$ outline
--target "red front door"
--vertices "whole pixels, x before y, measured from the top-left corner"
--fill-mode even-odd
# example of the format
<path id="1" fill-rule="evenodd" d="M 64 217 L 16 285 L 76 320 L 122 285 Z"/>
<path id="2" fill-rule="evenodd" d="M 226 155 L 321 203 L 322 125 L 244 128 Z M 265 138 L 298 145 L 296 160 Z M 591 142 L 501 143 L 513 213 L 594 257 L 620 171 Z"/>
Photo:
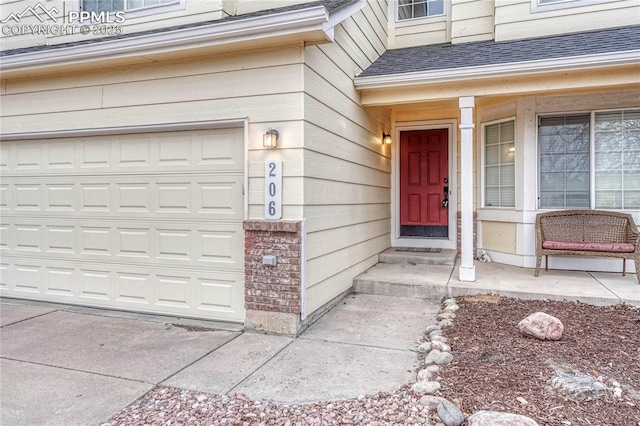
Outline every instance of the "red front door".
<path id="1" fill-rule="evenodd" d="M 400 235 L 415 236 L 446 236 L 448 223 L 448 129 L 437 129 L 433 130 L 424 130 L 400 132 L 400 223 L 403 230 Z"/>

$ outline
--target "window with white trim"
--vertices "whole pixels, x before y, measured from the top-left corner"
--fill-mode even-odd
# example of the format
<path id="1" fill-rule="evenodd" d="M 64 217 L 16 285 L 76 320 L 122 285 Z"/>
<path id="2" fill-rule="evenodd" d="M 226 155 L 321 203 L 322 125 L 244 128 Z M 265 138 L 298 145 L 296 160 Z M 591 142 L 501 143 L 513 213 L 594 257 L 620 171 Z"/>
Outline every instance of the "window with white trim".
<path id="1" fill-rule="evenodd" d="M 573 8 L 585 6 L 591 6 L 597 4 L 602 4 L 610 2 L 620 1 L 618 0 L 531 0 L 531 12 L 534 13 L 543 12 Z"/>
<path id="2" fill-rule="evenodd" d="M 398 0 L 398 20 L 406 20 L 411 19 L 444 15 L 444 0 Z"/>
<path id="3" fill-rule="evenodd" d="M 81 0 L 81 10 L 88 12 L 106 12 L 127 11 L 160 6 L 178 3 L 178 0 Z"/>
<path id="4" fill-rule="evenodd" d="M 579 114 L 539 117 L 538 141 L 539 169 L 539 208 L 590 208 L 623 210 L 628 209 L 640 209 L 640 109 L 635 110 L 605 111 Z"/>
<path id="5" fill-rule="evenodd" d="M 484 150 L 483 154 L 484 164 L 484 207 L 515 207 L 515 120 L 510 119 L 505 121 L 484 125 Z"/>

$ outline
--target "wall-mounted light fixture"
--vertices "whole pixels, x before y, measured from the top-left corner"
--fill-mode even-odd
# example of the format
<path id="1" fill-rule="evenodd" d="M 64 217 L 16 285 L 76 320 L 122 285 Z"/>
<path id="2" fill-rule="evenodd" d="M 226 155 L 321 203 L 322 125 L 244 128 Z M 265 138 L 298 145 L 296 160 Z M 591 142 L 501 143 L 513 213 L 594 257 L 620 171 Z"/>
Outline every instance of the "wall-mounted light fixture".
<path id="1" fill-rule="evenodd" d="M 383 132 L 382 136 L 382 140 L 384 144 L 390 145 L 392 142 L 391 135 Z"/>
<path id="2" fill-rule="evenodd" d="M 277 146 L 277 141 L 279 137 L 279 133 L 276 129 L 269 128 L 266 132 L 263 137 L 263 146 L 266 148 L 271 149 L 275 149 Z"/>

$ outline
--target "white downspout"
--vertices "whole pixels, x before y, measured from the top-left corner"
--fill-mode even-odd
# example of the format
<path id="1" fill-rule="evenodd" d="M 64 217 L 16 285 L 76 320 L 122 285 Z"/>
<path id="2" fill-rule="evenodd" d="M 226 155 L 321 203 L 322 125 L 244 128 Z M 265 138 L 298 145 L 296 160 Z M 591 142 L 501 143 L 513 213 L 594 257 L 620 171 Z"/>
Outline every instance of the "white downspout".
<path id="1" fill-rule="evenodd" d="M 460 281 L 464 281 L 471 282 L 476 280 L 475 273 L 473 246 L 473 144 L 474 120 L 473 113 L 475 102 L 474 96 L 459 98 L 459 105 L 461 117 L 461 122 L 460 126 L 461 134 L 461 228 L 461 264 L 459 270 L 459 277 Z"/>

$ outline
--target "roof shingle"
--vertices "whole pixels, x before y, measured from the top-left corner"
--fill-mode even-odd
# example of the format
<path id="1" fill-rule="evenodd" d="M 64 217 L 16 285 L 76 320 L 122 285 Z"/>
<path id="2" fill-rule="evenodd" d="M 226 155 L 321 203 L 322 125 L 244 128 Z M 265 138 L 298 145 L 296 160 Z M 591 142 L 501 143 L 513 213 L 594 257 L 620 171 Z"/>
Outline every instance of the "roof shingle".
<path id="1" fill-rule="evenodd" d="M 640 48 L 640 26 L 633 26 L 520 40 L 496 42 L 492 41 L 473 42 L 458 44 L 440 44 L 388 50 L 357 77 L 368 77 L 471 67 L 570 57 L 636 50 Z M 640 54 L 638 59 L 640 64 Z"/>

